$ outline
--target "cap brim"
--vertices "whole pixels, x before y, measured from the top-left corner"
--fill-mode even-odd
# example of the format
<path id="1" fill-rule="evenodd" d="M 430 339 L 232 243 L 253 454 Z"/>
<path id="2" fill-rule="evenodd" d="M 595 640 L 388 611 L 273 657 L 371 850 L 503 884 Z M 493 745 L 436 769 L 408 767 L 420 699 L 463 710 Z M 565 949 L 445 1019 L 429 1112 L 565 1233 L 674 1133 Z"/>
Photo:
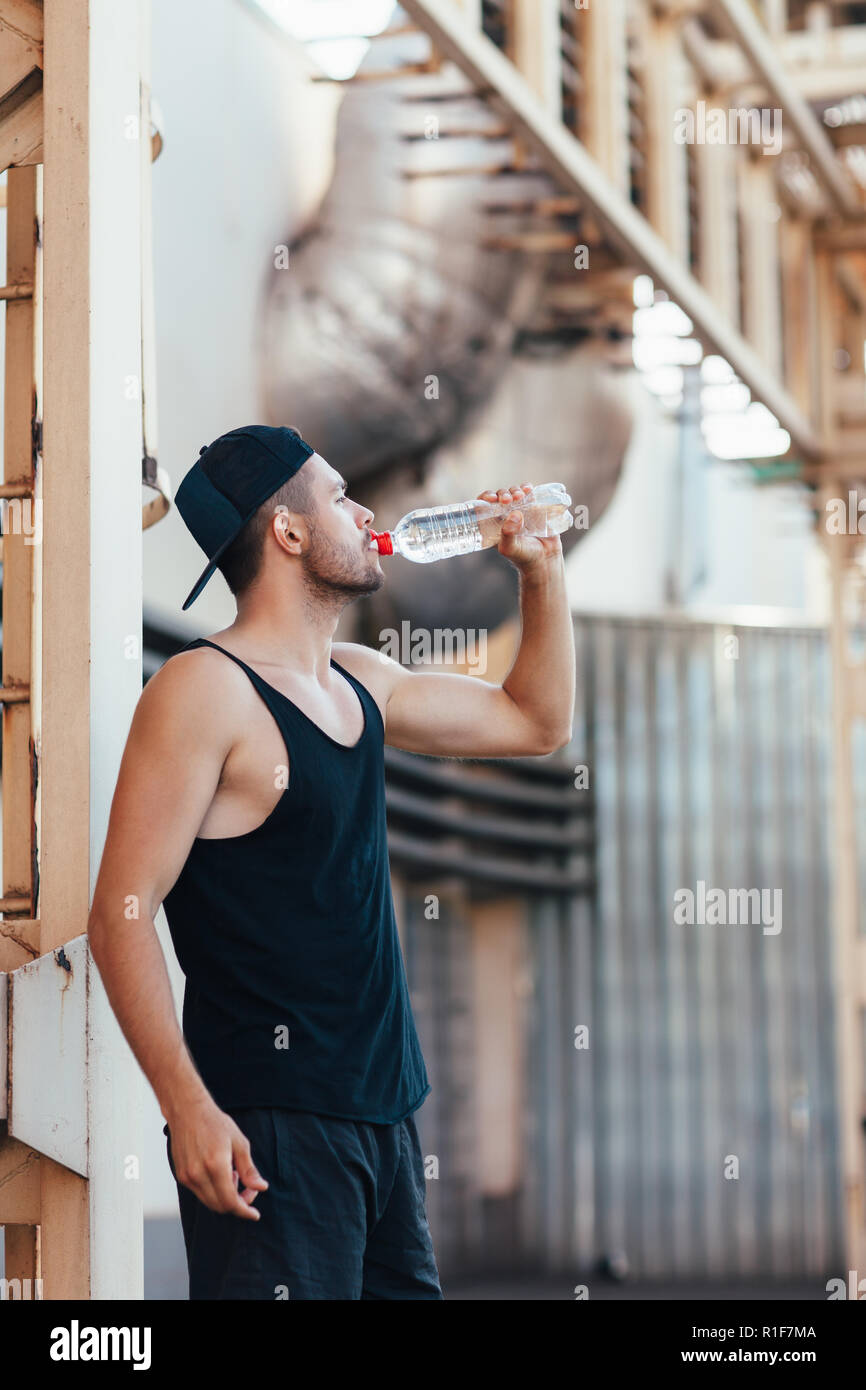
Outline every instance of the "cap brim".
<path id="1" fill-rule="evenodd" d="M 182 605 L 182 612 L 186 610 L 200 594 L 218 567 L 218 562 L 224 552 L 237 537 L 233 535 L 219 547 L 198 579 Z"/>

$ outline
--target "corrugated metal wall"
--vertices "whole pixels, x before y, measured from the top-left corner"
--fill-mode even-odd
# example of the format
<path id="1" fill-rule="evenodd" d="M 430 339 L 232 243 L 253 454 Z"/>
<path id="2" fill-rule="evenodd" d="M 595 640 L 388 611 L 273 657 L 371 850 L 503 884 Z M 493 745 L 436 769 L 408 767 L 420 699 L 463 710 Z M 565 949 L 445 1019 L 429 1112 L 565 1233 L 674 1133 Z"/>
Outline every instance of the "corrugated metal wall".
<path id="1" fill-rule="evenodd" d="M 826 638 L 820 631 L 602 618 L 576 621 L 579 685 L 572 762 L 590 765 L 590 791 L 563 794 L 594 799 L 597 838 L 596 891 L 592 897 L 534 894 L 525 896 L 527 990 L 522 1174 L 510 1201 L 486 1199 L 478 1165 L 478 1110 L 472 1042 L 472 891 L 453 881 L 437 922 L 424 919 L 420 884 L 405 884 L 406 961 L 434 1092 L 417 1115 L 424 1151 L 441 1157 L 440 1179 L 427 1185 L 431 1221 L 443 1270 L 516 1267 L 585 1272 L 601 1258 L 626 1259 L 630 1275 L 647 1278 L 793 1276 L 841 1268 L 829 880 L 829 665 Z M 676 925 L 673 894 L 701 881 L 709 888 L 782 890 L 782 928 L 774 935 L 758 923 Z M 575 1048 L 575 1028 L 587 1026 L 589 1047 Z"/>

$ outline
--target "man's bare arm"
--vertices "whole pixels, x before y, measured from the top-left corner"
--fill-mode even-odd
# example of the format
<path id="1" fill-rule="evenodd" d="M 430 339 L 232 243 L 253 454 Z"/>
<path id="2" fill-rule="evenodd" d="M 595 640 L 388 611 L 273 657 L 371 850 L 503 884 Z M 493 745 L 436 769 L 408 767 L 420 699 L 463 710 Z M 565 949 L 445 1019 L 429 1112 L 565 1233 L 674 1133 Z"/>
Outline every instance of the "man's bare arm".
<path id="1" fill-rule="evenodd" d="M 127 1041 L 153 1088 L 172 1135 L 172 1152 L 177 1174 L 211 1208 L 258 1219 L 235 1189 L 225 1159 L 227 1137 L 234 1142 L 235 1165 L 249 1192 L 256 1181 L 266 1186 L 252 1164 L 247 1143 L 229 1117 L 219 1111 L 193 1063 L 179 1027 L 166 965 L 153 918 L 176 880 L 212 799 L 233 738 L 228 713 L 232 703 L 215 696 L 215 683 L 232 677 L 203 651 L 188 659 L 184 653 L 165 665 L 145 686 L 131 724 L 112 803 L 106 840 L 88 922 L 89 948 Z M 189 1136 L 190 1116 L 198 1127 L 193 1141 Z"/>
<path id="2" fill-rule="evenodd" d="M 520 573 L 521 638 L 515 660 L 501 685 L 470 675 L 408 670 L 384 655 L 353 644 L 334 644 L 338 659 L 376 692 L 385 708 L 386 742 L 391 746 L 432 755 L 463 757 L 509 757 L 550 753 L 571 739 L 575 692 L 575 653 L 572 622 L 566 591 L 561 539 L 522 536 L 522 520 L 504 527 L 500 552 L 518 566 Z M 520 499 L 522 489 L 501 490 L 499 500 Z"/>

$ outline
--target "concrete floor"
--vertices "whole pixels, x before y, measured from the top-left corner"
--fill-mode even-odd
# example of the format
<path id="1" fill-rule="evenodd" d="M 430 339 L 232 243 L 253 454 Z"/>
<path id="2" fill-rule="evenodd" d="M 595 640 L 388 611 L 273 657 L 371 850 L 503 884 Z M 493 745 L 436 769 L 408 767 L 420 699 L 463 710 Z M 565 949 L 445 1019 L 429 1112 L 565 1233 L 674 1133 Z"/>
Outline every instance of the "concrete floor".
<path id="1" fill-rule="evenodd" d="M 575 1284 L 587 1282 L 592 1301 L 639 1300 L 730 1300 L 749 1301 L 776 1300 L 787 1301 L 826 1300 L 824 1281 L 816 1279 L 814 1283 L 699 1283 L 664 1284 L 616 1283 L 606 1279 L 578 1275 L 573 1278 L 530 1277 L 463 1281 L 442 1281 L 446 1300 L 457 1301 L 573 1301 Z M 145 1299 L 186 1300 L 189 1294 L 181 1226 L 178 1218 L 148 1219 L 144 1224 Z"/>

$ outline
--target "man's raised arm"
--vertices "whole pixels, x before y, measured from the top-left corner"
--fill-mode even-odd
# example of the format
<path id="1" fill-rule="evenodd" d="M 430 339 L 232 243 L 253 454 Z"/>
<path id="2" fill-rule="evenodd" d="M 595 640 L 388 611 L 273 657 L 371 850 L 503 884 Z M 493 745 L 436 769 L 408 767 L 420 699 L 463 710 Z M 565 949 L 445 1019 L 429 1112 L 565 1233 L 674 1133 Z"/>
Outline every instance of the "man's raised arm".
<path id="1" fill-rule="evenodd" d="M 407 670 L 389 658 L 366 652 L 365 659 L 352 663 L 359 678 L 375 673 L 374 661 L 385 664 L 385 740 L 390 746 L 432 755 L 460 757 L 502 757 L 548 754 L 571 740 L 575 692 L 575 653 L 572 622 L 566 593 L 564 561 L 560 536 L 541 538 L 523 535 L 523 517 L 519 512 L 505 521 L 498 550 L 520 570 L 521 637 L 513 665 L 500 686 L 469 675 Z M 528 485 L 480 494 L 487 501 L 520 502 Z M 345 651 L 359 654 L 363 649 L 346 645 Z"/>

